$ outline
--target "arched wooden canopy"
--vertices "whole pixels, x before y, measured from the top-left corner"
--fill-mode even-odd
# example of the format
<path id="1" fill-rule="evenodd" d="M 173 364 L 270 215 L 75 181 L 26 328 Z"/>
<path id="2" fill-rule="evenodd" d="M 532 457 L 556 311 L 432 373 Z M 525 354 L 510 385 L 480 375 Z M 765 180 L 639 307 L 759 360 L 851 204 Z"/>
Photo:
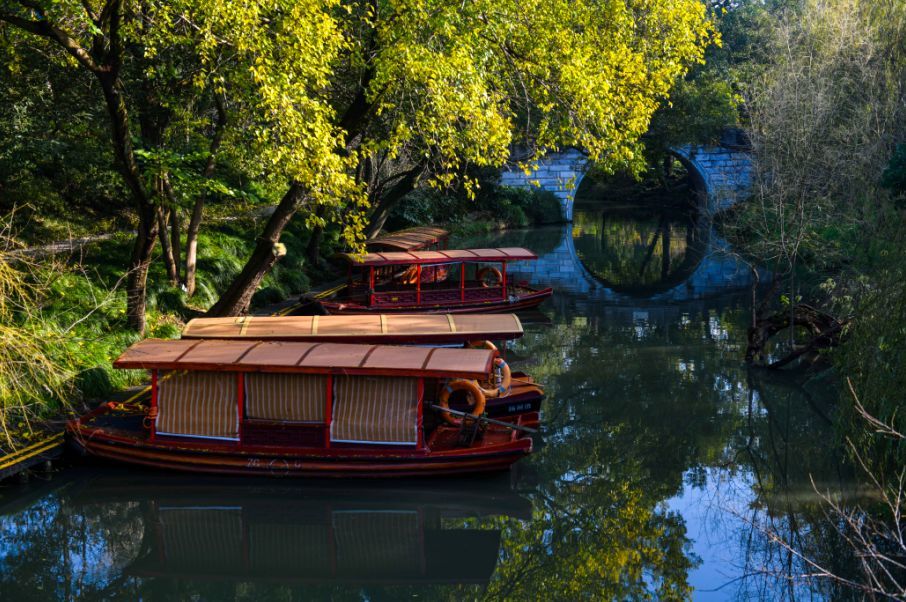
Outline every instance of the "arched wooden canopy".
<path id="1" fill-rule="evenodd" d="M 449 236 L 449 232 L 445 228 L 430 227 L 416 227 L 382 235 L 374 238 L 366 243 L 366 247 L 372 251 L 390 250 L 407 251 L 421 250 L 440 243 L 444 243 Z"/>
<path id="2" fill-rule="evenodd" d="M 538 255 L 527 249 L 516 247 L 509 248 L 493 248 L 454 250 L 368 253 L 363 255 L 345 254 L 340 255 L 352 265 L 358 267 L 376 267 L 398 265 L 433 265 L 462 262 L 486 262 L 490 263 L 515 261 L 536 260 Z"/>
<path id="3" fill-rule="evenodd" d="M 196 318 L 188 323 L 182 333 L 182 339 L 238 339 L 300 341 L 425 344 L 430 343 L 462 343 L 476 339 L 509 340 L 523 336 L 522 324 L 515 314 L 490 315 L 486 314 L 381 314 L 377 315 L 350 315 L 261 317 L 257 316 L 218 318 Z"/>
<path id="4" fill-rule="evenodd" d="M 440 348 L 328 343 L 232 340 L 172 340 L 146 339 L 131 346 L 113 364 L 116 368 L 135 369 L 252 372 L 308 373 L 455 378 L 484 378 L 491 373 L 493 353 L 485 349 Z"/>

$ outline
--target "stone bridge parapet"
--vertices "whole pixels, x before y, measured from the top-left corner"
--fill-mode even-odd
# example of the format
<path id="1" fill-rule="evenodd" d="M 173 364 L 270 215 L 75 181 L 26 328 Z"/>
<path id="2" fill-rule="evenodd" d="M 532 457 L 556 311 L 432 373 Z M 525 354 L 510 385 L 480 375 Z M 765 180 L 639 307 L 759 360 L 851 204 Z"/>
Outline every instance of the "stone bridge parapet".
<path id="1" fill-rule="evenodd" d="M 709 146 L 688 145 L 671 149 L 671 153 L 685 166 L 699 192 L 702 207 L 711 215 L 723 211 L 749 195 L 754 179 L 754 167 L 751 154 L 746 149 L 733 146 Z M 570 148 L 563 151 L 549 153 L 533 164 L 533 168 L 526 173 L 517 166 L 511 166 L 501 171 L 500 184 L 517 188 L 530 188 L 535 187 L 552 192 L 559 199 L 564 219 L 570 223 L 573 219 L 573 203 L 575 194 L 589 166 L 588 158 L 581 150 Z"/>

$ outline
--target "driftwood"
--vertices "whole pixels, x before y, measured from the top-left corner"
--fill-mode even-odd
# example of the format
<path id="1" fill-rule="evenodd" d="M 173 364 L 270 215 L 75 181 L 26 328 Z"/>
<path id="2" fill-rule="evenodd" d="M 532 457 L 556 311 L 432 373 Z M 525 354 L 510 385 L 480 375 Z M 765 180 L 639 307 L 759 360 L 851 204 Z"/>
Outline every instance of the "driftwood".
<path id="1" fill-rule="evenodd" d="M 847 319 L 841 320 L 825 312 L 806 304 L 798 304 L 790 308 L 786 308 L 770 315 L 757 318 L 748 332 L 748 344 L 746 354 L 746 363 L 764 365 L 770 368 L 781 368 L 808 354 L 813 354 L 819 350 L 836 346 L 839 342 L 844 326 L 848 323 Z M 770 340 L 779 333 L 791 327 L 802 327 L 810 333 L 811 337 L 805 344 L 797 345 L 785 356 L 765 365 L 765 348 Z"/>

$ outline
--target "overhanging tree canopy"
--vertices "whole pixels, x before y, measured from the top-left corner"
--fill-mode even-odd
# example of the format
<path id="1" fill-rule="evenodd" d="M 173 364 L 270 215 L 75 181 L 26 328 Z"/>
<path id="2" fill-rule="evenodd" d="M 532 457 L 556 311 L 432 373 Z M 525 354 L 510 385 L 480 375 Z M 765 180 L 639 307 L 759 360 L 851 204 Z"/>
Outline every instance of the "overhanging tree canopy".
<path id="1" fill-rule="evenodd" d="M 140 216 L 139 238 L 152 241 L 157 228 L 153 208 L 164 201 L 168 174 L 145 169 L 135 157 L 132 140 L 156 149 L 173 143 L 167 128 L 191 129 L 194 136 L 212 142 L 219 128 L 212 128 L 210 95 L 227 97 L 228 125 L 218 151 L 251 177 L 285 184 L 285 192 L 244 270 L 211 311 L 219 315 L 243 311 L 264 274 L 280 254 L 279 233 L 302 206 L 312 227 L 333 219 L 343 224 L 348 242 L 358 241 L 369 220 L 380 226 L 390 206 L 421 181 L 447 186 L 470 166 L 503 165 L 515 142 L 537 148 L 582 147 L 604 170 L 641 162 L 639 139 L 659 103 L 690 65 L 702 60 L 705 46 L 715 37 L 700 0 L 482 0 L 448 2 L 433 0 L 275 0 L 238 3 L 214 0 L 143 1 L 125 0 L 2 0 L 0 19 L 24 33 L 50 41 L 102 82 L 119 162 Z M 151 249 L 147 242 L 136 246 L 130 297 L 137 312 Z M 154 121 L 159 131 L 139 124 L 151 105 L 182 118 Z"/>

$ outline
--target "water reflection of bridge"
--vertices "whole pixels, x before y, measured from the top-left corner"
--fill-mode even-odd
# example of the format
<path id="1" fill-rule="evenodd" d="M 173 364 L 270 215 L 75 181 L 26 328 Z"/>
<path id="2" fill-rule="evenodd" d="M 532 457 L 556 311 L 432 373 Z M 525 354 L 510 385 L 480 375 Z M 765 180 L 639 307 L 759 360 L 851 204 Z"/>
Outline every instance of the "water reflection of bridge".
<path id="1" fill-rule="evenodd" d="M 532 234 L 532 242 L 543 236 L 547 245 L 533 244 L 534 249 L 544 245 L 551 250 L 541 255 L 538 261 L 512 264 L 508 269 L 512 277 L 536 285 L 553 286 L 559 294 L 583 299 L 591 302 L 630 307 L 656 306 L 670 304 L 680 304 L 724 297 L 731 293 L 745 291 L 751 286 L 753 278 L 750 268 L 732 254 L 726 241 L 710 233 L 701 240 L 702 250 L 687 254 L 695 259 L 693 266 L 684 260 L 685 268 L 669 275 L 665 286 L 659 287 L 647 284 L 634 290 L 631 286 L 617 286 L 590 271 L 583 262 L 577 250 L 573 224 L 568 224 L 557 230 L 552 229 Z"/>

